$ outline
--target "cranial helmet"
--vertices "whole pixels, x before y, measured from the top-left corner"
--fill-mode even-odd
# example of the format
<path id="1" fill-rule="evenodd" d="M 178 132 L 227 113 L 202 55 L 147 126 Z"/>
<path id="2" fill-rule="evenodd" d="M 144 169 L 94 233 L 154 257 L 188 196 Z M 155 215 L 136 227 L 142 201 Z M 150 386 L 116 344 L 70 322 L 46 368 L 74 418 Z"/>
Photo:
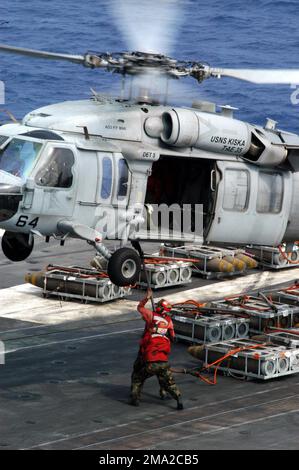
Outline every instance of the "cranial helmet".
<path id="1" fill-rule="evenodd" d="M 163 299 L 161 299 L 158 303 L 156 307 L 156 311 L 157 313 L 170 312 L 172 308 L 172 306 L 167 300 Z"/>

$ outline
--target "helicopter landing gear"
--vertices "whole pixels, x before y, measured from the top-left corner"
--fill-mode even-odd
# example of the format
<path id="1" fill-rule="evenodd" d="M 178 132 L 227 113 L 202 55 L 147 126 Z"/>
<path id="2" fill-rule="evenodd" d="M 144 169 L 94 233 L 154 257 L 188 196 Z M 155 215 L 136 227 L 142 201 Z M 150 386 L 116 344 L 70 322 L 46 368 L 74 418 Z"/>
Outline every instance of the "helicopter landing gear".
<path id="1" fill-rule="evenodd" d="M 111 281 L 115 284 L 119 286 L 126 286 L 130 285 L 135 284 L 139 277 L 141 269 L 141 261 L 140 257 L 136 251 L 131 248 L 124 247 L 117 250 L 110 258 L 108 264 L 108 274 Z"/>
<path id="2" fill-rule="evenodd" d="M 20 233 L 16 233 L 7 231 L 6 230 L 2 238 L 2 249 L 5 256 L 10 260 L 14 262 L 19 262 L 27 259 L 30 255 L 33 249 L 34 245 L 34 239 L 32 235 Z"/>

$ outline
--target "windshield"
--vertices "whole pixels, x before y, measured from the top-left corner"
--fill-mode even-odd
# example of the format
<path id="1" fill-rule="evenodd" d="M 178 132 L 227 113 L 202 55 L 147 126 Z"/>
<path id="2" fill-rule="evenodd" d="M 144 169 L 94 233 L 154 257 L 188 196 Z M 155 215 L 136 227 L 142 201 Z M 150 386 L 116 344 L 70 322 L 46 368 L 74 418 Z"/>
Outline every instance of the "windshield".
<path id="1" fill-rule="evenodd" d="M 15 138 L 11 140 L 11 141 L 0 154 L 0 170 L 7 172 L 13 175 L 24 179 L 28 177 L 34 165 L 37 156 L 42 147 L 42 143 L 25 140 Z"/>

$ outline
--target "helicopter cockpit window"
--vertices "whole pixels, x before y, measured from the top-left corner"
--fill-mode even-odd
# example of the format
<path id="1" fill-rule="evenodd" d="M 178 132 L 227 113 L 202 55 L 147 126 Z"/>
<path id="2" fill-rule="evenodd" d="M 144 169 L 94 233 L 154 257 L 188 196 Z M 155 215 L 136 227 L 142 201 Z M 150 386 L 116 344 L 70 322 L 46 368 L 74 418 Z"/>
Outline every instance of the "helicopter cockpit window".
<path id="1" fill-rule="evenodd" d="M 247 209 L 249 196 L 249 175 L 247 171 L 241 170 L 228 169 L 225 171 L 224 184 L 224 190 L 223 209 L 228 210 L 239 212 L 245 211 Z"/>
<path id="2" fill-rule="evenodd" d="M 102 178 L 101 197 L 103 200 L 107 199 L 111 196 L 112 182 L 112 162 L 110 158 L 108 157 L 104 157 L 102 161 Z"/>
<path id="3" fill-rule="evenodd" d="M 259 178 L 258 191 L 257 208 L 257 212 L 264 213 L 272 213 L 277 214 L 281 212 L 283 197 L 283 179 L 281 174 L 277 174 L 264 172 L 260 172 Z"/>
<path id="4" fill-rule="evenodd" d="M 0 170 L 7 172 L 15 176 L 17 176 L 23 179 L 27 178 L 33 167 L 36 159 L 42 147 L 42 143 L 25 140 L 15 138 L 11 140 L 7 146 L 0 153 Z"/>
<path id="5" fill-rule="evenodd" d="M 73 178 L 72 168 L 74 164 L 74 156 L 73 152 L 69 149 L 65 148 L 52 148 L 45 163 L 42 167 L 38 172 L 36 176 L 36 180 L 39 185 L 47 187 L 64 188 L 69 188 L 72 186 Z"/>
<path id="6" fill-rule="evenodd" d="M 129 176 L 128 167 L 126 162 L 124 159 L 120 159 L 118 164 L 119 176 L 118 188 L 117 197 L 119 199 L 126 197 L 128 189 L 128 182 Z"/>

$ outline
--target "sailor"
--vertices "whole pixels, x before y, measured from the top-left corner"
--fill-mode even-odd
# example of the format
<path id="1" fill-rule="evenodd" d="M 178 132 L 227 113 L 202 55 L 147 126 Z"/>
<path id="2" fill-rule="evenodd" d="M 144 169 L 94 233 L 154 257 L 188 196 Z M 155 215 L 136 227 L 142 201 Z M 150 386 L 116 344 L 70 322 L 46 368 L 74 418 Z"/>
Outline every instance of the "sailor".
<path id="1" fill-rule="evenodd" d="M 144 332 L 140 343 L 140 347 L 138 355 L 134 365 L 131 380 L 131 398 L 130 403 L 134 406 L 139 406 L 142 388 L 145 380 L 153 376 L 157 376 L 160 386 L 160 395 L 162 399 L 169 393 L 177 402 L 177 409 L 182 411 L 183 407 L 181 399 L 181 394 L 173 378 L 168 361 L 171 348 L 171 342 L 173 342 L 175 337 L 172 320 L 168 314 L 171 310 L 171 306 L 166 300 L 162 299 L 157 305 L 154 312 L 144 307 L 153 294 L 149 288 L 145 297 L 139 304 L 137 309 L 146 323 Z"/>

